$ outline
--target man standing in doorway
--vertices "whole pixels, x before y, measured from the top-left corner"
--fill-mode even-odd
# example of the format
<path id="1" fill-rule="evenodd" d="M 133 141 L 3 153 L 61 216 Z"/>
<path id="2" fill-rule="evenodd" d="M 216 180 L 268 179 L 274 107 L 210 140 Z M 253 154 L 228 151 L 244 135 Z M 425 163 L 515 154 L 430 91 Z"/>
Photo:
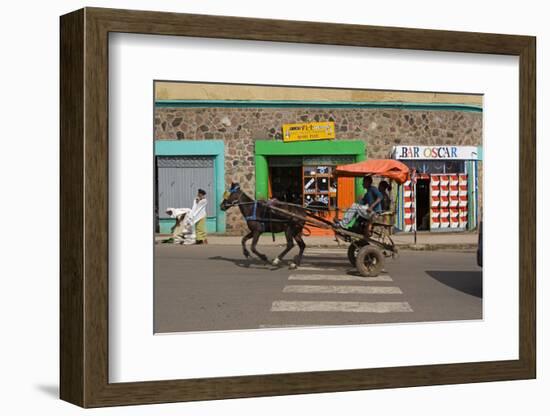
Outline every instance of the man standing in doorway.
<path id="1" fill-rule="evenodd" d="M 196 240 L 196 244 L 207 244 L 206 219 L 207 216 L 206 211 L 207 205 L 206 192 L 202 189 L 198 189 L 197 195 L 194 201 L 193 206 L 189 215 L 195 227 Z"/>
<path id="2" fill-rule="evenodd" d="M 391 211 L 392 209 L 392 203 L 390 194 L 391 190 L 391 186 L 390 185 L 387 181 L 383 180 L 382 179 L 379 183 L 378 188 L 382 195 L 382 199 L 381 203 L 382 211 Z"/>
<path id="3" fill-rule="evenodd" d="M 361 200 L 361 204 L 368 206 L 368 211 L 375 215 L 382 213 L 382 206 L 383 196 L 379 189 L 372 185 L 373 181 L 371 176 L 365 176 L 363 180 L 363 187 L 366 191 L 362 199 Z M 372 217 L 368 223 L 366 229 L 366 233 L 369 237 L 371 235 L 373 230 Z"/>

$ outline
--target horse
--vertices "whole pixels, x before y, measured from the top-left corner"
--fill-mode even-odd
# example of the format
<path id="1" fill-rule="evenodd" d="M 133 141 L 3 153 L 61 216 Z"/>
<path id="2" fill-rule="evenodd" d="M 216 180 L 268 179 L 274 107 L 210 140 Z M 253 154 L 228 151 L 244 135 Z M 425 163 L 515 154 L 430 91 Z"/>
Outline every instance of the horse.
<path id="1" fill-rule="evenodd" d="M 289 264 L 289 269 L 294 269 L 300 265 L 305 247 L 306 246 L 302 238 L 302 234 L 307 213 L 305 208 L 275 200 L 263 201 L 256 201 L 243 192 L 238 184 L 232 183 L 230 189 L 224 193 L 224 198 L 220 205 L 220 210 L 225 211 L 234 206 L 238 206 L 247 224 L 249 231 L 241 240 L 244 257 L 249 259 L 250 255 L 245 243 L 252 238 L 251 251 L 263 261 L 269 262 L 267 256 L 255 249 L 261 233 L 269 233 L 284 232 L 287 244 L 285 248 L 272 262 L 273 266 L 278 266 L 286 255 L 294 246 L 294 240 L 299 245 L 299 252 Z M 278 213 L 279 208 L 297 216 L 288 216 Z M 271 205 L 276 209 L 270 209 Z"/>

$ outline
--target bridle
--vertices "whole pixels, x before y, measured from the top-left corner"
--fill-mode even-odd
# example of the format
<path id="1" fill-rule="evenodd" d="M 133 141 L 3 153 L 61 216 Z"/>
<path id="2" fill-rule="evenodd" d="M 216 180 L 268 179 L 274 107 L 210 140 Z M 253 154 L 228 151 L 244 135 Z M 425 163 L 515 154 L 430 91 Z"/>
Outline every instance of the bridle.
<path id="1" fill-rule="evenodd" d="M 239 196 L 236 200 L 231 201 L 231 203 L 226 203 L 227 207 L 226 209 L 228 209 L 234 206 L 237 206 L 241 204 L 241 198 L 242 198 L 244 194 L 239 188 L 237 189 L 226 191 L 227 192 L 230 194 L 232 194 L 241 191 L 240 195 Z"/>

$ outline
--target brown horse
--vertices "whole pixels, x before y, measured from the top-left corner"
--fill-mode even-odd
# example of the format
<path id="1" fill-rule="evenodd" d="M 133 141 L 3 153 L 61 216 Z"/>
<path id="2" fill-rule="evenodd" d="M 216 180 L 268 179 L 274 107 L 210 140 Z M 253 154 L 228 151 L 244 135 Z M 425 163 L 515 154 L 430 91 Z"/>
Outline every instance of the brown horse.
<path id="1" fill-rule="evenodd" d="M 273 265 L 279 265 L 284 257 L 294 246 L 294 239 L 299 247 L 299 252 L 294 259 L 289 265 L 289 268 L 293 269 L 300 265 L 305 247 L 305 244 L 302 238 L 302 232 L 304 227 L 305 221 L 298 218 L 282 214 L 277 210 L 282 209 L 300 217 L 305 218 L 307 212 L 304 208 L 275 200 L 265 201 L 256 201 L 251 198 L 241 190 L 239 184 L 232 183 L 230 189 L 224 194 L 224 198 L 220 206 L 221 210 L 225 211 L 234 206 L 238 206 L 247 224 L 249 231 L 242 239 L 243 254 L 248 259 L 250 255 L 245 243 L 252 238 L 251 251 L 262 260 L 268 262 L 267 256 L 256 249 L 259 238 L 262 233 L 273 233 L 284 232 L 287 244 L 285 248 L 272 262 Z M 270 207 L 275 207 L 275 209 L 270 209 Z"/>

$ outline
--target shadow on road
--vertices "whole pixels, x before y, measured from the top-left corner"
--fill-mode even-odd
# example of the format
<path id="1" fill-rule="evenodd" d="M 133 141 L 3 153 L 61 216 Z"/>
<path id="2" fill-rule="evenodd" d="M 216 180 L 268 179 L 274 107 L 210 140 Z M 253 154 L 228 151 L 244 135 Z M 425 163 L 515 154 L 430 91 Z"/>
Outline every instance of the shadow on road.
<path id="1" fill-rule="evenodd" d="M 426 271 L 427 274 L 436 280 L 450 287 L 470 295 L 482 298 L 482 271 Z"/>
<path id="2" fill-rule="evenodd" d="M 288 267 L 288 262 L 292 260 L 293 257 L 285 258 L 279 266 L 273 266 L 270 262 L 267 263 L 257 258 L 253 257 L 249 259 L 239 258 L 232 258 L 221 256 L 213 256 L 207 258 L 210 260 L 224 261 L 232 263 L 238 267 L 273 271 Z M 332 262 L 318 261 L 318 258 L 311 258 L 303 257 L 302 266 L 313 266 L 321 268 L 325 268 L 328 270 L 334 270 L 334 268 L 341 268 L 343 265 L 347 266 L 347 262 L 343 261 L 337 262 Z"/>
<path id="3" fill-rule="evenodd" d="M 282 267 L 276 267 L 272 265 L 259 259 L 254 258 L 246 259 L 241 258 L 235 259 L 237 258 L 231 258 L 220 256 L 213 256 L 208 258 L 210 260 L 219 260 L 223 261 L 230 262 L 239 267 L 246 268 L 252 268 L 266 270 L 271 270 L 271 271 L 280 269 Z"/>

